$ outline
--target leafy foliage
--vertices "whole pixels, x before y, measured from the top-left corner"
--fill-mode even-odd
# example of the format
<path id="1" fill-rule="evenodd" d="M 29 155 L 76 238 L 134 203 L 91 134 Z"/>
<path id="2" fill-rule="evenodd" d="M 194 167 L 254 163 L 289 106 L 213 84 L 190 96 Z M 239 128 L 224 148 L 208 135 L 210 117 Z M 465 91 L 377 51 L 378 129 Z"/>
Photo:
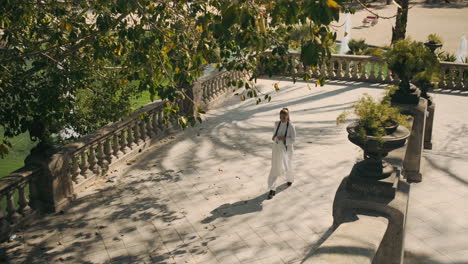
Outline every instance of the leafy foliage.
<path id="1" fill-rule="evenodd" d="M 437 57 L 426 48 L 422 42 L 413 41 L 409 39 L 404 39 L 396 42 L 386 53 L 388 68 L 398 76 L 401 81 L 399 87 L 404 91 L 409 91 L 410 80 L 417 74 L 425 71 L 431 74 L 437 71 L 439 64 Z"/>
<path id="2" fill-rule="evenodd" d="M 361 55 L 363 55 L 366 50 L 368 49 L 368 45 L 365 41 L 364 39 L 357 40 L 355 39 L 351 39 L 348 44 L 350 51 L 349 49 L 348 54 Z"/>
<path id="3" fill-rule="evenodd" d="M 375 100 L 369 94 L 364 94 L 353 106 L 353 113 L 358 117 L 359 137 L 364 138 L 367 136 L 374 136 L 378 138 L 386 135 L 385 127 L 391 126 L 393 120 L 400 125 L 407 126 L 407 116 L 401 114 L 399 109 L 391 106 L 389 98 L 392 90 L 388 89 L 386 94 L 380 102 Z M 336 121 L 337 125 L 343 123 L 346 119 L 350 112 L 345 111 L 337 117 Z"/>
<path id="4" fill-rule="evenodd" d="M 439 35 L 435 34 L 429 34 L 427 38 L 427 41 L 430 42 L 436 43 L 438 44 L 442 44 L 443 42 L 442 38 Z"/>
<path id="5" fill-rule="evenodd" d="M 177 114 L 181 125 L 192 124 L 196 116 L 181 112 L 178 103 L 190 99 L 189 92 L 191 85 L 202 73 L 202 66 L 216 61 L 218 70 L 245 70 L 251 72 L 253 82 L 258 76 L 257 65 L 266 50 L 271 50 L 278 61 L 272 70 L 276 72 L 291 70 L 293 61 L 284 60 L 293 41 L 288 35 L 288 31 L 296 24 L 308 25 L 310 37 L 300 40 L 301 60 L 307 65 L 315 66 L 331 54 L 329 47 L 336 37 L 327 26 L 338 18 L 342 0 L 295 1 L 283 0 L 274 1 L 258 0 L 236 1 L 214 0 L 192 1 L 106 0 L 96 1 L 4 1 L 0 7 L 0 123 L 5 130 L 2 141 L 29 130 L 31 138 L 46 142 L 58 139 L 59 132 L 67 128 L 82 134 L 88 133 L 105 124 L 117 120 L 131 111 L 130 99 L 143 91 L 149 91 L 153 99 L 157 96 L 167 103 L 168 113 Z M 242 96 L 256 97 L 257 102 L 272 98 L 259 94 L 252 82 L 244 82 Z M 2 154 L 6 152 L 7 143 L 1 143 Z"/>

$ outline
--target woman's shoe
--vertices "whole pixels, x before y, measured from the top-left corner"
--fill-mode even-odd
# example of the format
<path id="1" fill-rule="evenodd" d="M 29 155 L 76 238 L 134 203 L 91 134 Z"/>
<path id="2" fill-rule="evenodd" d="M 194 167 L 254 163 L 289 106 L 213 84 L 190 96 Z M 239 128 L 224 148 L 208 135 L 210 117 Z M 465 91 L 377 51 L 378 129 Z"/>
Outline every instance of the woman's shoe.
<path id="1" fill-rule="evenodd" d="M 287 182 L 287 186 L 291 186 L 292 184 L 292 182 Z"/>
<path id="2" fill-rule="evenodd" d="M 272 190 L 271 189 L 268 195 L 268 199 L 272 199 L 273 197 L 274 195 L 275 197 L 276 192 Z"/>

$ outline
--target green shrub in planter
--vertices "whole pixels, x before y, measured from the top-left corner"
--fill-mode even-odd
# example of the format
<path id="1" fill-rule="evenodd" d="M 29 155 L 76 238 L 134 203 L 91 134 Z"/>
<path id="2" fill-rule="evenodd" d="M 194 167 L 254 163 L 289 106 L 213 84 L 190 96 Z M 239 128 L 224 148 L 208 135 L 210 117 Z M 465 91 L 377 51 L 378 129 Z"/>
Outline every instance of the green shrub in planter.
<path id="1" fill-rule="evenodd" d="M 398 41 L 390 48 L 386 54 L 388 68 L 399 77 L 400 81 L 399 86 L 399 90 L 393 95 L 396 97 L 403 98 L 411 93 L 410 88 L 410 82 L 416 74 L 426 71 L 427 72 L 435 72 L 438 67 L 439 63 L 436 56 L 427 48 L 426 48 L 422 42 L 413 41 L 408 39 Z"/>
<path id="2" fill-rule="evenodd" d="M 354 114 L 358 117 L 359 137 L 364 139 L 368 136 L 372 136 L 380 138 L 388 134 L 388 128 L 397 125 L 408 126 L 407 119 L 408 117 L 400 113 L 400 108 L 392 107 L 388 99 L 390 95 L 391 90 L 387 90 L 387 93 L 381 101 L 374 100 L 370 95 L 366 94 L 358 100 L 359 101 L 352 106 Z M 351 112 L 345 111 L 337 117 L 336 124 L 339 125 L 345 121 L 350 113 Z"/>

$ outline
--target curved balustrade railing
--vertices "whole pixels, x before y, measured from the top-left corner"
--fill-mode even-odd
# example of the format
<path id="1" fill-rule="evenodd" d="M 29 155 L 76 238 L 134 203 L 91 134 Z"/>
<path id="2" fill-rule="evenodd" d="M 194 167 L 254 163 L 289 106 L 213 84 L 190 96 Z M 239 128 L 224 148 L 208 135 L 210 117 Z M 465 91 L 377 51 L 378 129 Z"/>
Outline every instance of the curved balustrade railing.
<path id="1" fill-rule="evenodd" d="M 388 70 L 384 59 L 380 57 L 353 55 L 332 55 L 330 59 L 318 67 L 307 67 L 299 63 L 294 66 L 298 74 L 304 73 L 306 71 L 310 73 L 312 77 L 325 77 L 329 79 L 345 80 L 384 83 L 394 83 L 398 82 L 398 78 L 392 75 L 390 71 Z M 297 58 L 301 55 L 298 54 L 291 54 Z"/>
<path id="2" fill-rule="evenodd" d="M 143 107 L 136 111 L 130 116 L 120 121 L 107 125 L 92 133 L 82 137 L 76 141 L 62 147 L 50 158 L 50 162 L 44 167 L 31 171 L 25 171 L 13 173 L 6 177 L 0 179 L 0 201 L 7 205 L 0 212 L 0 238 L 4 238 L 12 230 L 30 213 L 38 209 L 49 211 L 59 210 L 60 200 L 67 200 L 73 195 L 92 183 L 96 178 L 105 174 L 114 167 L 134 156 L 143 148 L 164 137 L 174 132 L 177 127 L 174 117 L 165 115 L 163 102 L 159 100 Z M 205 109 L 222 96 L 229 93 L 231 89 L 227 84 L 229 80 L 245 79 L 245 73 L 224 71 L 200 78 L 193 86 L 193 93 L 198 95 L 197 99 L 201 107 Z M 33 182 L 41 182 L 52 181 L 55 188 L 60 190 L 32 190 L 37 188 Z M 41 205 L 46 196 L 51 196 L 53 201 L 48 203 L 49 207 Z M 27 198 L 26 187 L 30 189 L 30 194 Z"/>
<path id="3" fill-rule="evenodd" d="M 364 82 L 397 84 L 399 80 L 397 76 L 393 74 L 387 67 L 385 59 L 380 57 L 353 55 L 339 55 L 335 54 L 328 60 L 320 66 L 315 68 L 303 66 L 299 61 L 299 53 L 290 53 L 295 58 L 296 64 L 294 67 L 297 74 L 302 74 L 307 71 L 313 77 L 324 77 L 330 79 L 356 81 L 362 81 Z M 468 64 L 446 62 L 442 61 L 440 64 L 441 73 L 438 88 L 442 89 L 461 90 L 468 90 Z"/>
<path id="4" fill-rule="evenodd" d="M 439 85 L 438 83 L 439 88 L 443 89 L 464 90 L 468 90 L 468 64 L 448 62 L 441 62 L 440 65 L 441 71 L 441 75 Z"/>

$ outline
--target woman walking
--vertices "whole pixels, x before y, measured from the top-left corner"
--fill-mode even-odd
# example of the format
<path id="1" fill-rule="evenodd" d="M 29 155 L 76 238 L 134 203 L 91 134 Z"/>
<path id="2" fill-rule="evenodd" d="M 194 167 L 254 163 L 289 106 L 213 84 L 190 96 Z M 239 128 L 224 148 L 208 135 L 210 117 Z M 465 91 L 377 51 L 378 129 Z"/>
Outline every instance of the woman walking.
<path id="1" fill-rule="evenodd" d="M 270 199 L 276 194 L 276 181 L 279 175 L 283 174 L 285 176 L 288 186 L 291 186 L 294 180 L 292 162 L 294 149 L 292 148 L 295 141 L 296 135 L 295 127 L 290 121 L 289 111 L 288 108 L 283 108 L 280 112 L 280 121 L 275 121 L 274 132 L 272 139 L 274 142 L 272 152 L 272 164 L 270 173 L 268 179 L 268 187 L 270 191 L 267 198 Z"/>

